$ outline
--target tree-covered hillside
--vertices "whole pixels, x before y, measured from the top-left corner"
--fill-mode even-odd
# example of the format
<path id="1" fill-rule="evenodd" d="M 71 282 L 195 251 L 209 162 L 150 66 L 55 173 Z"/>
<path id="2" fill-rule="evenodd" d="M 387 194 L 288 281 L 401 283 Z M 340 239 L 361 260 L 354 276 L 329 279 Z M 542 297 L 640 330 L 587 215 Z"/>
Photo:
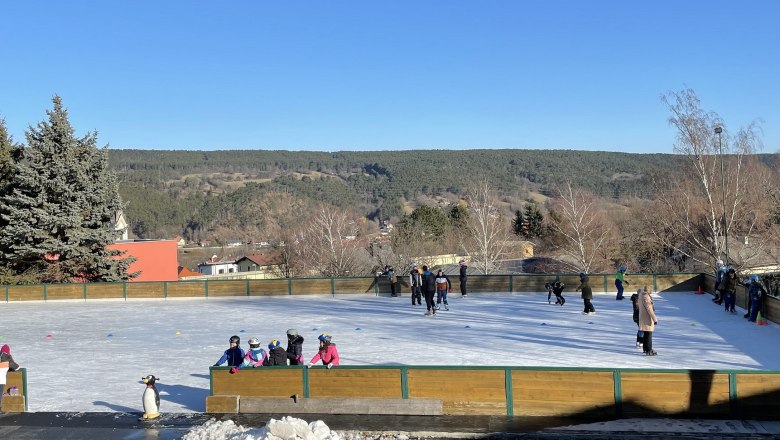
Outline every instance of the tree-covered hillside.
<path id="1" fill-rule="evenodd" d="M 127 214 L 138 235 L 152 237 L 180 234 L 194 238 L 192 231 L 207 232 L 231 216 L 230 227 L 245 230 L 252 221 L 246 217 L 258 214 L 247 211 L 248 200 L 261 199 L 269 194 L 284 193 L 307 199 L 321 201 L 343 208 L 351 208 L 371 218 L 390 218 L 401 215 L 404 207 L 424 196 L 460 195 L 469 182 L 485 179 L 502 194 L 526 200 L 529 191 L 554 195 L 556 185 L 568 179 L 576 186 L 607 198 L 653 198 L 654 183 L 671 178 L 678 172 L 682 158 L 676 155 L 597 152 L 562 150 L 508 150 L 428 150 L 361 152 L 265 151 L 240 150 L 204 151 L 110 150 L 110 163 L 119 176 L 123 197 L 128 203 Z"/>

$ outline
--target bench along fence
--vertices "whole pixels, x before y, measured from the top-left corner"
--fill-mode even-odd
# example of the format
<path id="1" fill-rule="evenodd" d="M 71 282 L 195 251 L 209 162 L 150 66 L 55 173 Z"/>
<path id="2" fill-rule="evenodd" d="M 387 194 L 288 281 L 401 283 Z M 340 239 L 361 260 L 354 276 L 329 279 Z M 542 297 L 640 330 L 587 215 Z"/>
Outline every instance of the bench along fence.
<path id="1" fill-rule="evenodd" d="M 255 413 L 410 414 L 598 417 L 640 417 L 663 416 L 764 418 L 777 420 L 780 416 L 780 371 L 714 370 L 584 369 L 579 368 L 422 366 L 340 366 L 329 370 L 323 367 L 303 368 L 297 367 L 269 367 L 243 370 L 238 374 L 230 374 L 228 367 L 210 367 L 211 395 L 206 398 L 206 413 Z"/>
<path id="2" fill-rule="evenodd" d="M 0 412 L 26 412 L 28 407 L 27 400 L 27 375 L 26 368 L 21 368 L 15 371 L 8 371 L 6 379 L 6 383 L 2 391 L 4 393 L 11 393 L 13 394 L 3 396 Z"/>

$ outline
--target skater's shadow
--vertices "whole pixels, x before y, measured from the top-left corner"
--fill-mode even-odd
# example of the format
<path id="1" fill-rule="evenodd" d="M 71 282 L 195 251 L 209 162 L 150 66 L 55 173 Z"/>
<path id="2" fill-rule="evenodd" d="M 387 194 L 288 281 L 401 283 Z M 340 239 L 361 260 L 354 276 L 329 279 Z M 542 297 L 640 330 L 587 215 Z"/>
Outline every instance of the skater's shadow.
<path id="1" fill-rule="evenodd" d="M 160 392 L 161 406 L 163 406 L 165 401 L 174 402 L 192 411 L 201 412 L 205 412 L 205 400 L 209 393 L 208 389 L 199 388 L 182 385 L 176 385 L 162 384 L 158 383 L 157 386 Z"/>
<path id="2" fill-rule="evenodd" d="M 115 412 L 124 412 L 135 413 L 139 412 L 139 408 L 132 408 L 119 405 L 112 404 L 104 401 L 93 401 L 93 404 L 97 406 L 102 406 L 107 408 Z"/>
<path id="3" fill-rule="evenodd" d="M 210 380 L 210 375 L 208 374 L 191 374 L 190 376 L 192 377 L 199 378 L 203 379 Z"/>

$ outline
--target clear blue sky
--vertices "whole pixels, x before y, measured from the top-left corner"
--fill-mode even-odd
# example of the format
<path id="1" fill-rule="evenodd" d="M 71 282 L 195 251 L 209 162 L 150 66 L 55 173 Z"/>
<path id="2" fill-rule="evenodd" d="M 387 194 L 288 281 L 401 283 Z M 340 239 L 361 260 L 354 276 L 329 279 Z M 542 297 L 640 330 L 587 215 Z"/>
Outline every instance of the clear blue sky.
<path id="1" fill-rule="evenodd" d="M 237 1 L 6 1 L 0 4 L 0 38 L 3 66 L 0 70 L 0 114 L 17 141 L 23 141 L 26 127 L 43 119 L 54 94 L 61 95 L 79 135 L 97 129 L 100 144 L 113 148 L 188 149 L 385 150 L 390 149 L 549 148 L 671 153 L 675 137 L 660 95 L 690 87 L 700 96 L 703 108 L 721 114 L 731 131 L 762 118 L 764 152 L 780 151 L 780 2 L 773 0 L 741 1 L 498 1 Z"/>

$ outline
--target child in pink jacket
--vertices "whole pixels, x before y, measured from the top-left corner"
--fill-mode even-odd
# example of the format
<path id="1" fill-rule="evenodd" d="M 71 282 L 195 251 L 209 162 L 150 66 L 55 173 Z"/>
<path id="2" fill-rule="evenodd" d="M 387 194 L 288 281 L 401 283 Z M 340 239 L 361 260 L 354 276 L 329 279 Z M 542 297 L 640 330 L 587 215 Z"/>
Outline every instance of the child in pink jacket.
<path id="1" fill-rule="evenodd" d="M 309 368 L 319 361 L 322 360 L 323 365 L 330 369 L 331 367 L 339 365 L 339 355 L 335 344 L 332 343 L 332 337 L 327 334 L 322 334 L 318 337 L 319 341 L 319 349 L 317 353 L 310 361 L 307 366 Z"/>

